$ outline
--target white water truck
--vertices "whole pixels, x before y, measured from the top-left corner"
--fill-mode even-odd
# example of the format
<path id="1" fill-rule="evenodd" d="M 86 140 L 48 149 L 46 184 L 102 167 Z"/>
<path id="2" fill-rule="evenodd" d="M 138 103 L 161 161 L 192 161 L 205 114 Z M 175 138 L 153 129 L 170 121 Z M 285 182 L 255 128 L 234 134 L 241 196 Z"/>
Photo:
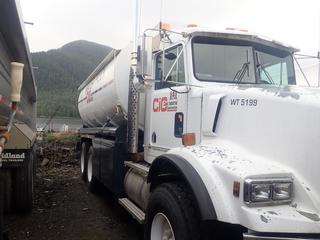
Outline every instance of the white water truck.
<path id="1" fill-rule="evenodd" d="M 149 29 L 143 32 L 141 43 L 133 41 L 133 54 L 130 46 L 120 51 L 113 50 L 79 88 L 80 92 L 78 107 L 84 126 L 81 130 L 81 173 L 92 191 L 99 181 L 114 194 L 120 204 L 138 221 L 145 226 L 144 238 L 150 240 L 170 239 L 183 240 L 206 239 L 320 239 L 320 90 L 315 88 L 295 86 L 294 54 L 297 49 L 276 41 L 240 30 L 214 31 L 193 26 L 185 31 L 177 33 L 164 28 L 162 23 L 159 29 Z"/>

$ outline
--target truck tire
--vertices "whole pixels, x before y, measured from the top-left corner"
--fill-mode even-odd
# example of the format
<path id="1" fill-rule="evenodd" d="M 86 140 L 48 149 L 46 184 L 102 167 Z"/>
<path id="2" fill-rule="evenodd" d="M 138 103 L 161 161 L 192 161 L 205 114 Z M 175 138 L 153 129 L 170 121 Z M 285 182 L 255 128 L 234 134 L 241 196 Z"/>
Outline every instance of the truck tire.
<path id="1" fill-rule="evenodd" d="M 159 240 L 163 239 L 184 240 L 196 240 L 200 239 L 200 231 L 197 210 L 196 212 L 194 198 L 192 194 L 184 184 L 177 182 L 173 183 L 165 183 L 158 186 L 151 195 L 146 213 L 145 226 L 145 240 Z"/>
<path id="2" fill-rule="evenodd" d="M 80 165 L 81 175 L 82 179 L 86 181 L 87 179 L 87 161 L 88 147 L 88 143 L 84 142 L 81 144 L 81 148 Z"/>
<path id="3" fill-rule="evenodd" d="M 21 212 L 29 212 L 32 210 L 33 202 L 33 195 L 34 181 L 33 183 L 34 177 L 34 152 L 30 150 L 29 155 L 29 160 L 26 166 L 21 167 L 16 169 L 15 171 L 13 183 L 13 188 L 14 200 L 15 210 L 17 210 Z"/>
<path id="4" fill-rule="evenodd" d="M 87 158 L 87 163 L 86 170 L 87 168 L 86 175 L 86 180 L 88 184 L 88 187 L 91 192 L 96 192 L 98 183 L 94 176 L 93 171 L 94 166 L 93 163 L 93 157 L 94 151 L 93 146 L 90 146 L 88 151 Z"/>
<path id="5" fill-rule="evenodd" d="M 4 211 L 3 213 L 4 207 L 4 191 L 3 193 L 4 186 L 3 181 L 0 175 L 0 240 L 3 240 L 4 223 L 4 219 L 3 217 Z"/>
<path id="6" fill-rule="evenodd" d="M 3 195 L 3 205 L 4 213 L 9 213 L 11 212 L 13 207 L 12 200 L 12 178 L 12 170 L 10 169 L 1 169 L 0 171 L 0 175 L 2 178 L 3 187 L 2 191 Z"/>

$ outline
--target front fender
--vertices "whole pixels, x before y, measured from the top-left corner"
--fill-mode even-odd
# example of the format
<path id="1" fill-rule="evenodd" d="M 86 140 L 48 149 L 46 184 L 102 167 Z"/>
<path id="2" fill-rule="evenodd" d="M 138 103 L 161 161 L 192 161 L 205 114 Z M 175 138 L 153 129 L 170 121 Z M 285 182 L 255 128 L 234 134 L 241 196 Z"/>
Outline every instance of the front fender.
<path id="1" fill-rule="evenodd" d="M 209 145 L 200 145 L 173 149 L 167 152 L 186 160 L 198 174 L 206 188 L 213 204 L 218 221 L 241 225 L 249 229 L 259 232 L 276 232 L 307 233 L 320 233 L 320 219 L 317 211 L 314 207 L 309 199 L 303 196 L 302 189 L 296 177 L 292 176 L 290 169 L 269 160 L 250 155 L 243 152 L 233 151 L 227 148 Z M 294 177 L 295 191 L 300 193 L 296 195 L 294 201 L 299 202 L 300 206 L 285 204 L 286 205 L 251 207 L 245 204 L 243 200 L 243 186 L 244 180 L 248 177 L 260 177 L 264 178 L 273 177 Z M 233 195 L 233 185 L 235 181 L 240 182 L 240 193 L 239 197 Z"/>
<path id="2" fill-rule="evenodd" d="M 164 175 L 168 178 L 173 175 L 177 174 L 177 175 L 182 177 L 185 183 L 190 187 L 197 202 L 197 205 L 199 209 L 201 220 L 215 220 L 217 219 L 215 210 L 207 189 L 198 173 L 188 161 L 182 157 L 178 155 L 174 154 L 165 154 L 156 158 L 153 162 L 150 168 L 147 181 L 151 184 L 151 190 L 153 189 L 155 184 L 157 184 L 159 176 Z"/>

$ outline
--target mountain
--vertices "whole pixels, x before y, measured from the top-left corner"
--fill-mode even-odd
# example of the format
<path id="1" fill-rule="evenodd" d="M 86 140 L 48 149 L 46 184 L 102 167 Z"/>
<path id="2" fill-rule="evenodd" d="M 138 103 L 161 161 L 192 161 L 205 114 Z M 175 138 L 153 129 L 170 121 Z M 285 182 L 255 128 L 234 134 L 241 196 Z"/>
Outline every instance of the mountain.
<path id="1" fill-rule="evenodd" d="M 86 79 L 95 68 L 107 55 L 112 49 L 111 47 L 83 40 L 79 40 L 67 44 L 58 49 L 50 50 L 46 52 L 36 52 L 31 54 L 33 65 L 38 68 L 34 70 L 38 89 L 38 116 L 49 116 L 55 112 L 56 112 L 56 116 L 73 117 L 78 117 L 79 115 L 77 108 L 77 98 L 78 94 L 77 89 L 80 84 Z"/>

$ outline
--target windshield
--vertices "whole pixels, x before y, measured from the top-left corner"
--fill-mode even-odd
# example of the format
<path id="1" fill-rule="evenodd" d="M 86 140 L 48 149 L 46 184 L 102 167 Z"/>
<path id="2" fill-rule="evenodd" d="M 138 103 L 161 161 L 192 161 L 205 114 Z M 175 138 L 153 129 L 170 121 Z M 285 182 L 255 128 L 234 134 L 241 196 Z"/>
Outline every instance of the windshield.
<path id="1" fill-rule="evenodd" d="M 257 82 L 262 84 L 266 84 L 283 85 L 295 84 L 295 77 L 292 56 L 290 55 L 272 55 L 268 53 L 259 51 L 255 51 L 257 62 L 256 69 L 258 81 Z"/>
<path id="2" fill-rule="evenodd" d="M 266 47 L 256 44 L 251 44 L 247 42 L 234 41 L 225 39 L 217 39 L 210 37 L 194 37 L 192 42 L 194 74 L 197 79 L 201 81 L 222 82 L 240 83 L 286 85 L 291 84 L 295 84 L 295 79 L 293 61 L 291 54 L 282 50 L 278 50 L 274 48 Z"/>

